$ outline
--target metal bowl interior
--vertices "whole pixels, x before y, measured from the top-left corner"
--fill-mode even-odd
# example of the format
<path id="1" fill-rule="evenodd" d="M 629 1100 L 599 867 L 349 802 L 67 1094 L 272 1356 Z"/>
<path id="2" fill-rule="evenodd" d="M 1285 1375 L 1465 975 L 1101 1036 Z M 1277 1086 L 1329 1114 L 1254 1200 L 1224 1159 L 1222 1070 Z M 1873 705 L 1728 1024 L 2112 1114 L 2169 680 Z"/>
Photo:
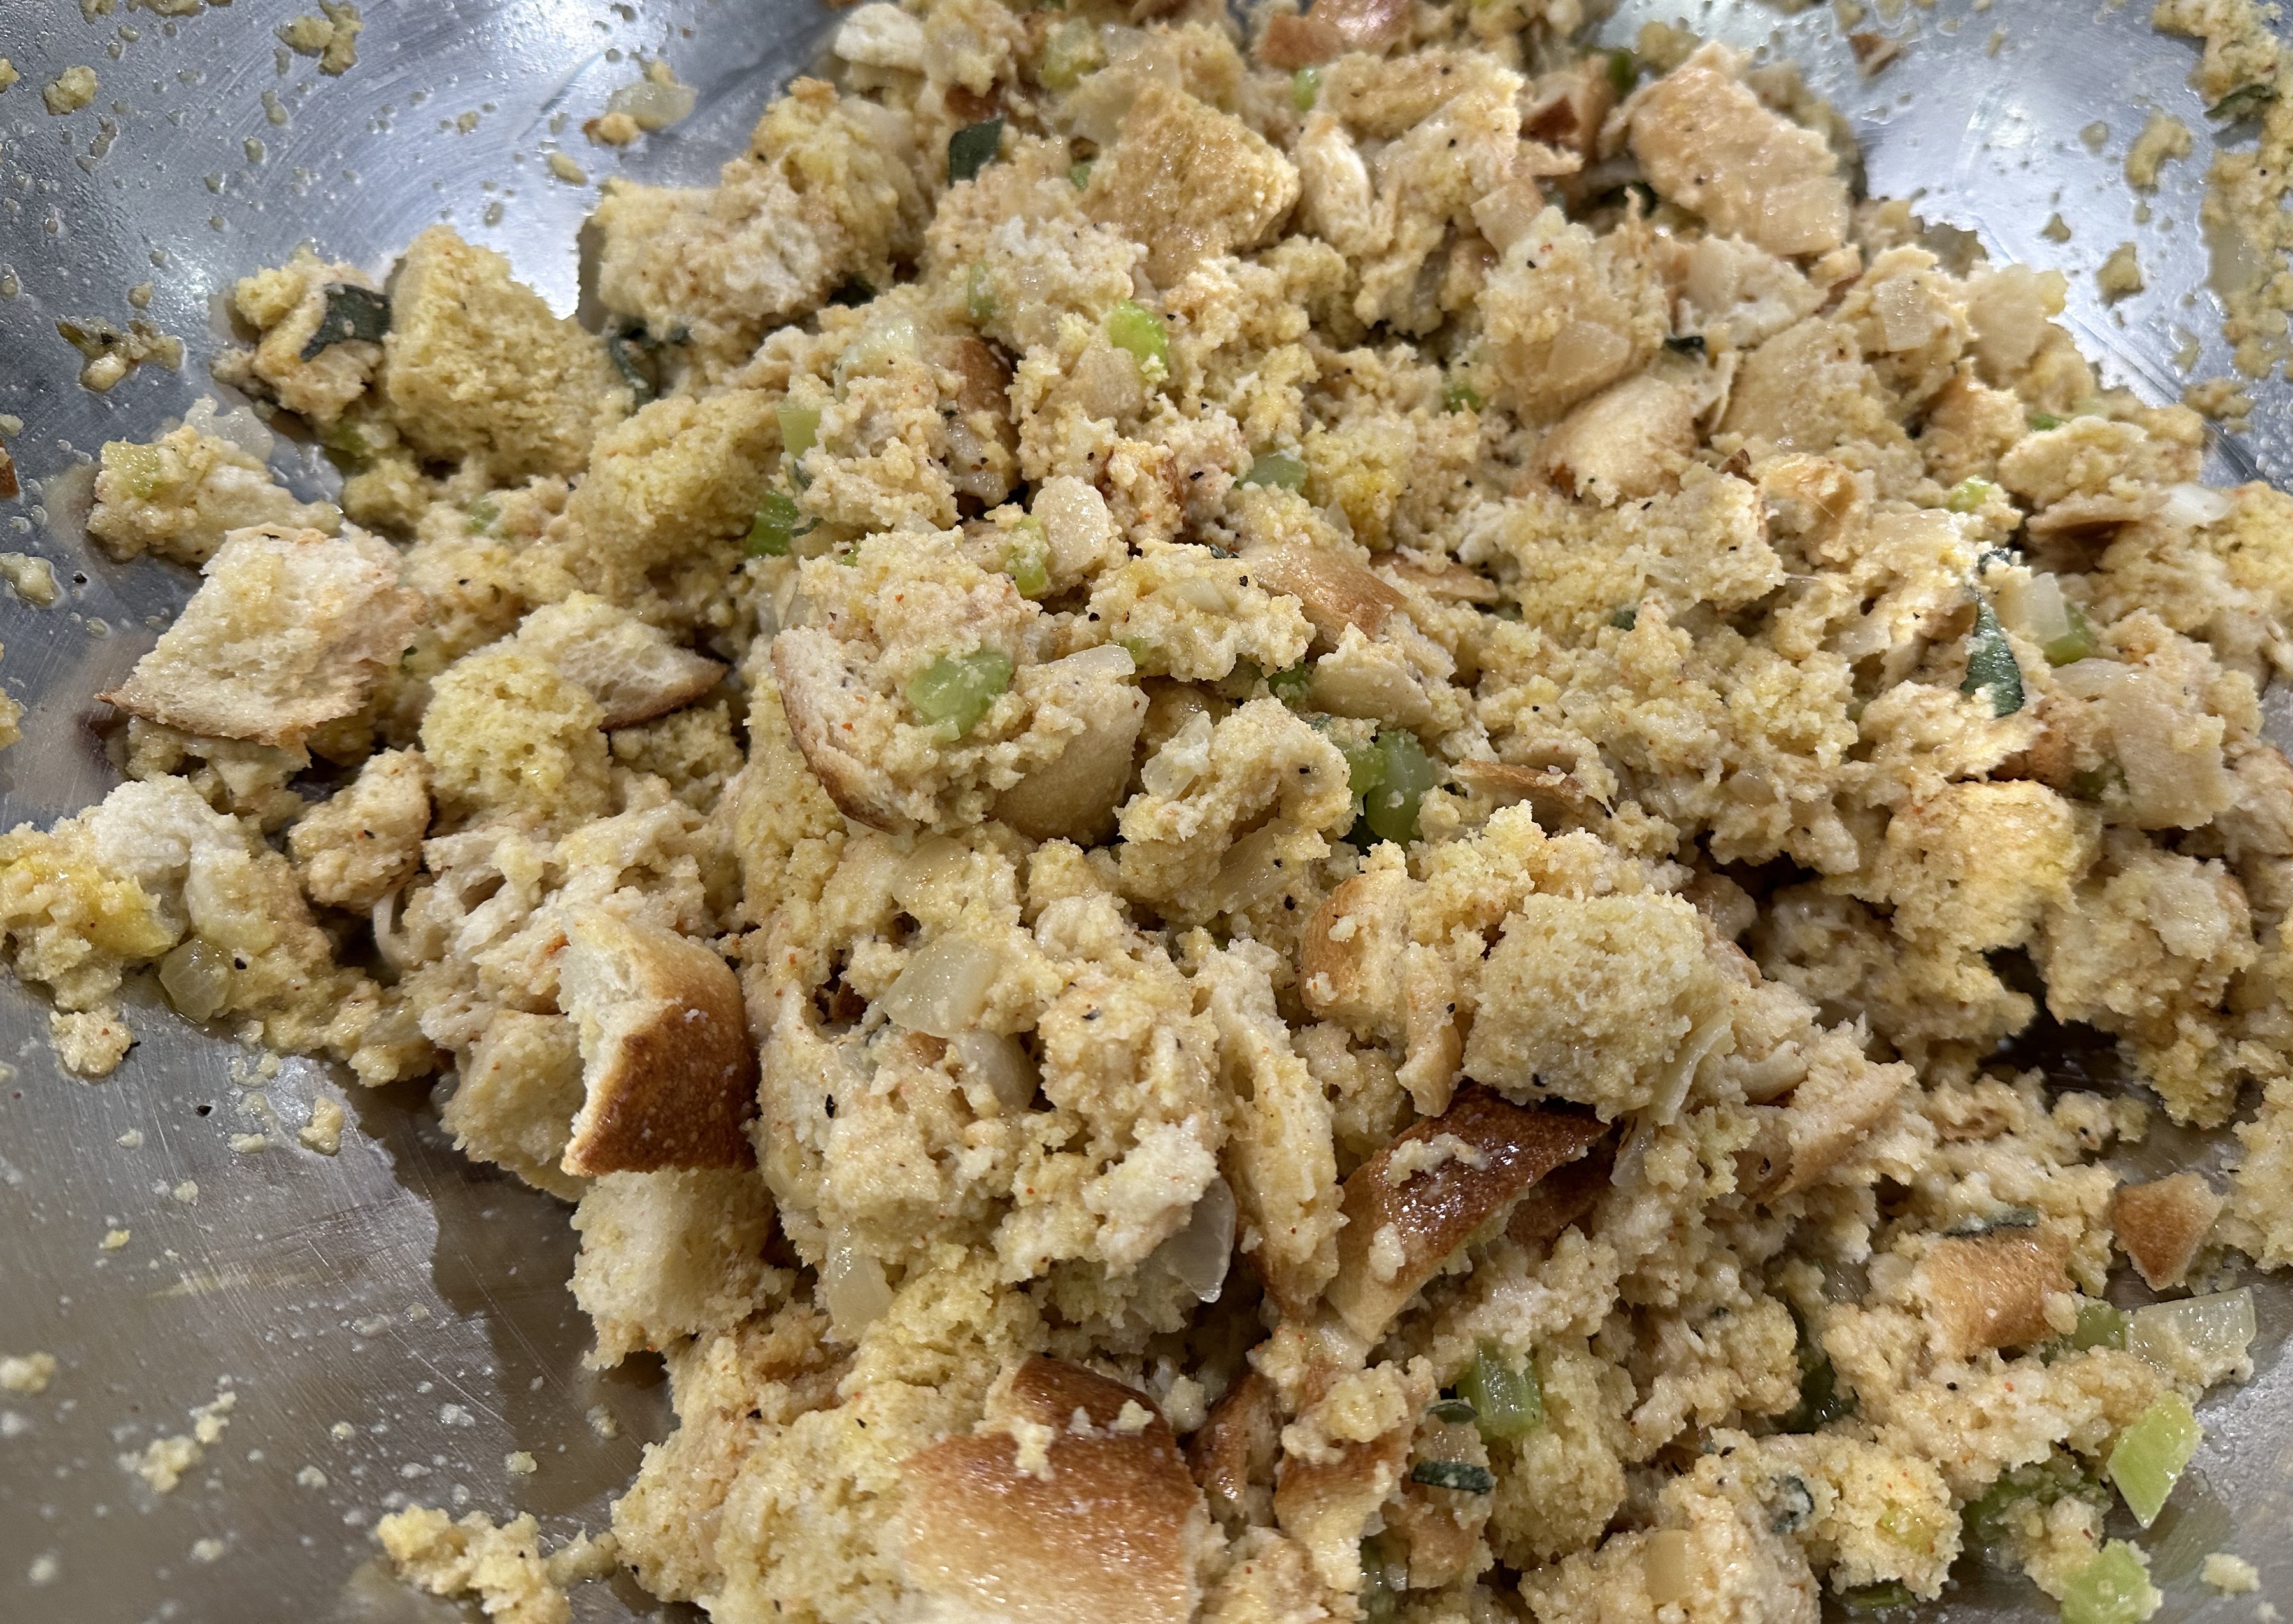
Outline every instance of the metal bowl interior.
<path id="1" fill-rule="evenodd" d="M 405 1501 L 535 1515 L 551 1537 L 596 1529 L 668 1414 L 657 1361 L 600 1376 L 580 1367 L 587 1330 L 564 1288 L 574 1247 L 563 1205 L 453 1154 L 419 1086 L 365 1092 L 304 1061 L 260 1076 L 255 1052 L 172 1018 L 147 990 L 131 1013 L 142 1041 L 112 1079 L 89 1086 L 53 1065 L 38 1000 L 1 984 L 0 1352 L 52 1351 L 62 1365 L 47 1391 L 0 1403 L 0 1617 L 410 1620 L 465 1616 L 390 1583 L 374 1561 L 373 1519 Z M 191 584 L 171 566 L 111 562 L 81 536 L 92 455 L 105 439 L 149 437 L 207 392 L 231 281 L 305 241 L 380 271 L 411 236 L 438 219 L 499 250 L 562 311 L 579 303 L 578 233 L 596 189 L 554 178 L 546 155 L 560 149 L 591 175 L 706 182 L 780 84 L 812 60 L 831 18 L 808 0 L 653 0 L 615 5 L 502 0 L 369 5 L 355 67 L 336 78 L 280 47 L 271 30 L 300 6 L 254 0 L 178 19 L 19 0 L 0 20 L 0 47 L 24 77 L 0 108 L 0 408 L 24 423 L 12 442 L 26 492 L 0 509 L 0 547 L 50 559 L 66 591 L 49 609 L 0 594 L 1 682 L 28 707 L 24 741 L 0 757 L 0 828 L 77 812 L 114 781 L 91 696 L 125 674 Z M 1892 67 L 1863 79 L 1832 11 L 1626 1 L 1599 29 L 1616 44 L 1654 19 L 1796 61 L 1854 124 L 1873 194 L 1914 198 L 1927 221 L 1972 233 L 1993 256 L 2067 271 L 2072 324 L 2110 377 L 2159 401 L 2226 367 L 2197 211 L 2209 134 L 2189 76 L 2194 49 L 2151 32 L 2145 10 L 2073 0 L 1946 0 L 1857 24 L 1908 42 Z M 2293 1293 L 2265 1284 L 2255 1382 L 2210 1404 L 2200 1474 L 2150 1534 L 2172 1620 L 2249 1619 L 2252 1598 L 2211 1598 L 2194 1574 L 2207 1551 L 2232 1548 L 2261 1564 L 2265 1595 L 2293 1596 L 2293 1547 L 2265 1536 L 2293 1514 L 2293 1374 L 2278 1355 L 2293 1321 Z M 585 143 L 579 125 L 635 75 L 636 53 L 664 55 L 700 95 L 693 117 L 620 157 Z M 180 372 L 144 366 L 106 395 L 82 390 L 59 319 L 141 318 L 186 342 Z M 2252 432 L 2216 448 L 2216 478 L 2293 477 L 2293 387 L 2258 384 Z M 173 1492 L 158 1496 L 122 1464 L 229 1386 L 228 1427 Z M 2174 113 L 2198 133 L 2198 153 L 2168 169 L 2142 224 L 2119 166 L 2149 109 Z M 1973 1581 L 1949 1599 L 1947 1617 L 2052 1617 L 2029 1587 Z M 626 1579 L 576 1591 L 579 1619 L 696 1616 L 652 1601 Z M 336 1158 L 304 1151 L 292 1134 L 320 1094 L 345 1098 L 352 1119 Z M 2105 308 L 2091 273 L 2123 239 L 2139 242 L 2148 290 Z M 93 105 L 48 117 L 38 87 L 81 62 L 100 76 Z M 335 479 L 314 448 L 281 440 L 275 465 L 307 497 Z M 2218 1160 L 2221 1147 L 2163 1135 L 2140 1157 Z M 2038 1057 L 2071 1082 L 2086 1075 L 2067 1054 Z M 231 1139 L 267 1132 L 271 1148 L 239 1153 Z M 2066 244 L 2040 234 L 2054 213 L 2072 228 Z"/>

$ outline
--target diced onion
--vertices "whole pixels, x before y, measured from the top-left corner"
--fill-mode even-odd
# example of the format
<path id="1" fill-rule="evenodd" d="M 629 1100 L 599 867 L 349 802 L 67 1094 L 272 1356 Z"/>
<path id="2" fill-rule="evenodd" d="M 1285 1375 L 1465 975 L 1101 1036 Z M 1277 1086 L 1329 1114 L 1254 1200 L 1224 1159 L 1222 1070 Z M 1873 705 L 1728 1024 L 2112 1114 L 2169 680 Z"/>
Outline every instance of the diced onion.
<path id="1" fill-rule="evenodd" d="M 2181 528 L 2198 528 L 2216 523 L 2227 517 L 2235 506 L 2232 499 L 2227 493 L 2194 482 L 2183 482 L 2168 488 L 2157 516 L 2163 522 Z"/>
<path id="2" fill-rule="evenodd" d="M 1280 859 L 1280 826 L 1270 824 L 1236 840 L 1225 855 L 1209 889 L 1210 900 L 1217 912 L 1243 910 L 1278 891 L 1285 879 Z"/>
<path id="3" fill-rule="evenodd" d="M 2143 1306 L 2134 1313 L 2127 1338 L 2129 1351 L 2177 1379 L 2209 1383 L 2243 1366 L 2257 1328 L 2251 1288 L 2242 1289 Z"/>
<path id="4" fill-rule="evenodd" d="M 981 1082 L 992 1091 L 1004 1111 L 1015 1115 L 1026 1110 L 1033 1101 L 1040 1081 L 1039 1069 L 1015 1037 L 975 1030 L 960 1033 L 949 1040 L 968 1076 Z"/>
<path id="5" fill-rule="evenodd" d="M 2132 673 L 2130 667 L 2119 662 L 2099 658 L 2087 658 L 2062 667 L 2054 673 L 2055 681 L 2062 689 L 2075 697 L 2086 699 L 2096 699 Z"/>
<path id="6" fill-rule="evenodd" d="M 881 1008 L 895 1023 L 908 1030 L 952 1040 L 975 1027 L 1001 965 L 1001 952 L 959 933 L 941 935 L 913 952 L 882 1000 Z"/>
<path id="7" fill-rule="evenodd" d="M 648 77 L 616 89 L 608 99 L 606 112 L 626 114 L 643 129 L 652 133 L 667 127 L 691 115 L 696 103 L 697 93 L 692 86 L 674 82 L 665 83 Z"/>
<path id="8" fill-rule="evenodd" d="M 158 976 L 174 1008 L 197 1022 L 212 1019 L 229 1001 L 232 966 L 229 955 L 202 938 L 194 936 L 176 946 L 162 958 Z"/>
<path id="9" fill-rule="evenodd" d="M 1649 1600 L 1659 1607 L 1684 1602 L 1691 1592 L 1691 1547 L 1686 1530 L 1660 1530 L 1650 1535 L 1643 1552 L 1643 1580 Z"/>
<path id="10" fill-rule="evenodd" d="M 855 1249 L 845 1237 L 837 1234 L 830 1239 L 820 1271 L 822 1297 L 838 1337 L 847 1342 L 856 1342 L 862 1333 L 890 1307 L 893 1295 L 879 1261 Z"/>
<path id="11" fill-rule="evenodd" d="M 1166 1268 L 1203 1304 L 1218 1301 L 1231 1258 L 1236 1224 L 1236 1201 L 1231 1189 L 1223 1176 L 1214 1176 L 1195 1204 L 1186 1224 L 1161 1243 L 1145 1266 Z"/>

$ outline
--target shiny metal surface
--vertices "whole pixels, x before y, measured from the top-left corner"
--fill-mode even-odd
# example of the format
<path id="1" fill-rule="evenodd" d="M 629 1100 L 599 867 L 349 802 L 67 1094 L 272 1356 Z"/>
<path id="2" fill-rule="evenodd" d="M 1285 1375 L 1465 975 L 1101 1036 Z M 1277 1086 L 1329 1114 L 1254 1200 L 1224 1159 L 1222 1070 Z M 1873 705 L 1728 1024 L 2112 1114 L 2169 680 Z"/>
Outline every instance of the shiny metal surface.
<path id="1" fill-rule="evenodd" d="M 390 1586 L 373 1567 L 372 1519 L 402 1499 L 537 1515 L 552 1537 L 595 1528 L 667 1413 L 657 1369 L 582 1372 L 586 1329 L 564 1289 L 573 1246 L 562 1206 L 452 1155 L 417 1086 L 369 1094 L 304 1062 L 250 1080 L 255 1054 L 142 1007 L 138 1050 L 104 1083 L 74 1081 L 49 1058 L 42 1006 L 10 983 L 0 991 L 0 1353 L 53 1352 L 62 1367 L 43 1394 L 0 1394 L 0 1620 L 451 1619 L 464 1614 Z M 500 249 L 562 310 L 577 302 L 576 230 L 596 192 L 551 178 L 545 153 L 561 147 L 591 174 L 702 181 L 737 143 L 774 86 L 809 59 L 827 18 L 807 0 L 655 0 L 617 5 L 531 0 L 369 0 L 356 66 L 338 79 L 278 50 L 271 30 L 307 4 L 252 0 L 172 20 L 126 5 L 89 19 L 69 0 L 0 0 L 0 48 L 25 77 L 0 99 L 0 410 L 25 421 L 12 442 L 27 491 L 0 509 L 0 547 L 52 559 L 67 594 L 45 610 L 0 594 L 0 682 L 30 707 L 23 743 L 0 755 L 0 826 L 77 811 L 112 782 L 89 695 L 126 672 L 189 581 L 165 565 L 114 566 L 79 537 L 80 467 L 105 438 L 148 436 L 209 388 L 204 368 L 223 340 L 217 293 L 304 239 L 378 271 L 418 229 L 439 218 Z M 2071 319 L 2111 376 L 2161 400 L 2179 393 L 2176 351 L 2194 338 L 2201 376 L 2222 368 L 2196 208 L 2208 130 L 2186 77 L 2195 50 L 2150 32 L 2145 7 L 2009 0 L 1978 13 L 1958 0 L 1859 23 L 1911 43 L 1878 77 L 1860 77 L 1832 11 L 1627 3 L 1602 28 L 1615 41 L 1656 18 L 1799 60 L 1856 125 L 1874 192 L 1918 197 L 1926 217 L 1975 232 L 1994 254 L 2070 272 Z M 2293 1305 L 2265 1289 L 2256 1382 L 2208 1409 L 2203 1483 L 2234 1515 L 2216 1536 L 2193 1483 L 2150 1539 L 2167 1573 L 2165 1620 L 2248 1620 L 2254 1598 L 2208 1598 L 2190 1571 L 2208 1549 L 2231 1547 L 2263 1564 L 2265 1595 L 2293 1602 L 2293 1369 L 2280 1358 Z M 662 53 L 701 96 L 693 118 L 621 158 L 587 146 L 578 133 L 644 53 Z M 143 368 L 105 397 L 83 392 L 55 320 L 142 317 L 188 343 L 182 373 Z M 225 1381 L 238 1395 L 226 1432 L 170 1495 L 154 1496 L 117 1458 L 189 1426 Z M 2119 167 L 2150 106 L 2180 115 L 2200 137 L 2197 155 L 2169 168 L 2142 226 Z M 2293 391 L 2257 387 L 2256 432 L 2217 450 L 2217 474 L 2293 476 Z M 2126 238 L 2139 241 L 2150 290 L 2105 311 L 2091 271 Z M 292 1143 L 317 1094 L 347 1097 L 351 1123 L 331 1160 Z M 576 1591 L 577 1618 L 670 1617 L 625 1580 Z M 45 114 L 38 87 L 79 62 L 101 80 L 94 104 L 63 118 Z M 2027 1588 L 1959 1596 L 1956 1616 L 2036 1617 Z M 308 496 L 328 485 L 325 465 L 282 442 L 277 465 Z M 284 1125 L 269 1150 L 234 1153 L 231 1136 L 264 1129 L 257 1094 Z M 2075 232 L 2065 246 L 2038 234 L 2057 210 Z M 539 1469 L 514 1475 L 504 1458 L 522 1449 Z M 131 309 L 130 287 L 150 281 L 149 310 Z M 599 1405 L 618 1430 L 605 1438 L 587 1418 Z"/>

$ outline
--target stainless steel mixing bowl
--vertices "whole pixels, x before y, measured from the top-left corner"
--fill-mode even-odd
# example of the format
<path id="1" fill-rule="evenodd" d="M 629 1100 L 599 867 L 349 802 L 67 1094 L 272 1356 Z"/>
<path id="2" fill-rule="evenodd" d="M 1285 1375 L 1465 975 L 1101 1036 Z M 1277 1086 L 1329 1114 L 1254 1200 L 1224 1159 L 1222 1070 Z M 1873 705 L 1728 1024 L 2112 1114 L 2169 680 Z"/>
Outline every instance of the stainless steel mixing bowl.
<path id="1" fill-rule="evenodd" d="M 388 1584 L 374 1564 L 373 1519 L 404 1500 L 536 1514 L 552 1537 L 603 1526 L 607 1501 L 668 1418 L 657 1365 L 597 1378 L 579 1367 L 587 1329 L 564 1289 L 573 1248 L 562 1206 L 451 1153 L 418 1086 L 369 1093 L 302 1061 L 261 1079 L 252 1052 L 172 1019 L 148 997 L 134 1013 L 142 1041 L 110 1079 L 87 1085 L 53 1065 L 39 1002 L 0 989 L 0 1353 L 53 1352 L 61 1368 L 42 1394 L 0 1394 L 0 1620 L 408 1620 L 465 1616 Z M 546 154 L 561 149 L 591 175 L 705 182 L 831 21 L 810 0 L 369 0 L 355 67 L 330 78 L 272 37 L 303 0 L 247 0 L 173 20 L 121 0 L 0 0 L 0 49 L 24 77 L 0 97 L 0 408 L 24 422 L 12 440 L 25 494 L 0 507 L 0 547 L 50 559 L 66 591 L 45 610 L 0 594 L 1 682 L 29 707 L 24 741 L 0 756 L 0 826 L 47 821 L 96 800 L 113 781 L 91 695 L 126 673 L 190 583 L 167 565 L 114 565 L 82 538 L 87 463 L 104 439 L 148 437 L 212 388 L 205 372 L 225 332 L 218 295 L 304 240 L 376 270 L 433 220 L 498 248 L 561 310 L 577 304 L 576 233 L 596 190 L 552 177 Z M 1973 232 L 1994 255 L 2069 271 L 2071 321 L 2113 378 L 2161 400 L 2180 392 L 2176 352 L 2194 342 L 2200 376 L 2224 366 L 2196 206 L 2208 144 L 2188 44 L 2153 35 L 2143 8 L 2076 0 L 1947 0 L 1857 23 L 1908 44 L 1877 77 L 1860 77 L 1832 10 L 1628 3 L 1601 28 L 1613 41 L 1657 19 L 1800 61 L 1856 126 L 1873 192 L 1916 198 L 1926 217 Z M 2265 1289 L 2256 1382 L 2208 1407 L 2210 1440 L 2152 1543 L 2167 1574 L 2167 1619 L 2250 1620 L 2253 1598 L 2207 1598 L 2191 1569 L 2224 1545 L 2262 1563 L 2265 1594 L 2293 1603 L 2293 1379 L 2277 1357 L 2293 1312 Z M 585 144 L 579 125 L 636 73 L 636 53 L 664 55 L 701 95 L 694 117 L 620 158 Z M 180 372 L 145 366 L 104 396 L 83 391 L 57 320 L 142 319 L 187 343 Z M 225 1431 L 172 1494 L 155 1496 L 118 1458 L 188 1426 L 224 1383 L 237 1396 Z M 2119 166 L 2150 107 L 2178 115 L 2200 135 L 2196 157 L 2169 168 L 2142 225 Z M 2217 448 L 2216 477 L 2293 476 L 2293 390 L 2259 386 L 2254 432 Z M 2138 240 L 2149 290 L 2105 310 L 2091 274 L 2111 247 Z M 345 1098 L 352 1119 L 336 1158 L 304 1151 L 292 1135 L 320 1095 Z M 625 1580 L 576 1592 L 582 1619 L 670 1615 Z M 91 106 L 50 117 L 39 88 L 77 63 L 101 80 Z M 2040 1616 L 2026 1587 L 1959 1596 L 1954 1615 Z M 324 463 L 282 440 L 275 463 L 308 496 L 329 483 Z M 271 1148 L 235 1153 L 232 1135 L 267 1131 Z M 2040 235 L 2054 213 L 2074 229 L 2064 245 Z"/>

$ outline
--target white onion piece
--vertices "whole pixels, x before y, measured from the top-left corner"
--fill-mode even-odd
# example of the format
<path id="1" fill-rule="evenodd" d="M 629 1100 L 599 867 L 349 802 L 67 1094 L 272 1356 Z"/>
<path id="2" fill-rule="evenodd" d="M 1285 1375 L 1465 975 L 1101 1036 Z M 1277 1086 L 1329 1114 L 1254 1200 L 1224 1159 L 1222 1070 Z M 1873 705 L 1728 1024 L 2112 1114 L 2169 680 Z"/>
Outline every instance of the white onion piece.
<path id="1" fill-rule="evenodd" d="M 674 125 L 691 114 L 697 101 L 697 93 L 692 86 L 674 82 L 663 83 L 650 77 L 616 89 L 608 99 L 606 112 L 627 114 L 641 129 L 652 133 Z"/>
<path id="2" fill-rule="evenodd" d="M 239 407 L 223 410 L 213 397 L 203 396 L 185 413 L 184 424 L 196 432 L 229 441 L 259 460 L 267 461 L 275 445 L 275 436 L 252 412 Z"/>
<path id="3" fill-rule="evenodd" d="M 1208 891 L 1209 901 L 1218 912 L 1243 910 L 1280 890 L 1285 876 L 1279 863 L 1280 825 L 1269 824 L 1236 841 L 1223 859 Z"/>
<path id="4" fill-rule="evenodd" d="M 2251 1288 L 2241 1289 L 2143 1306 L 2133 1313 L 2127 1337 L 2127 1349 L 2175 1379 L 2207 1386 L 2243 1367 L 2257 1326 Z"/>
<path id="5" fill-rule="evenodd" d="M 857 1341 L 863 1331 L 889 1308 L 893 1295 L 879 1260 L 855 1249 L 841 1234 L 831 1236 L 820 1271 L 822 1299 L 838 1337 L 848 1343 Z"/>
<path id="6" fill-rule="evenodd" d="M 2068 604 L 2062 592 L 2058 578 L 2051 572 L 2035 572 L 2026 579 L 2009 578 L 1996 594 L 1999 618 L 2012 629 L 2044 646 L 2069 636 L 2072 631 Z"/>
<path id="7" fill-rule="evenodd" d="M 1016 1115 L 1025 1111 L 1032 1103 L 1040 1082 L 1039 1069 L 1015 1037 L 974 1030 L 957 1034 L 950 1042 L 968 1076 L 980 1081 L 993 1092 L 1005 1113 Z"/>
<path id="8" fill-rule="evenodd" d="M 973 1029 L 984 1007 L 987 995 L 1001 966 L 1001 952 L 969 938 L 952 933 L 940 936 L 913 952 L 881 1002 L 882 1010 L 895 1023 L 905 1029 L 951 1040 Z"/>
<path id="9" fill-rule="evenodd" d="M 1650 1534 L 1643 1551 L 1643 1583 L 1649 1600 L 1660 1607 L 1687 1601 L 1692 1590 L 1691 1548 L 1689 1534 L 1682 1529 L 1660 1530 Z"/>
<path id="10" fill-rule="evenodd" d="M 1146 1267 L 1168 1270 L 1203 1304 L 1218 1301 L 1230 1263 L 1236 1224 L 1236 1200 L 1225 1178 L 1215 1176 L 1195 1204 L 1186 1224 L 1161 1243 L 1148 1259 Z"/>
<path id="11" fill-rule="evenodd" d="M 2198 528 L 2216 523 L 2227 517 L 2235 506 L 2230 495 L 2202 484 L 2185 482 L 2168 487 L 2158 516 L 2161 521 L 2181 528 Z"/>
<path id="12" fill-rule="evenodd" d="M 2061 667 L 2054 672 L 2054 679 L 2058 685 L 2075 697 L 2086 699 L 2098 699 L 2131 674 L 2130 667 L 2119 662 L 2090 657 Z"/>

